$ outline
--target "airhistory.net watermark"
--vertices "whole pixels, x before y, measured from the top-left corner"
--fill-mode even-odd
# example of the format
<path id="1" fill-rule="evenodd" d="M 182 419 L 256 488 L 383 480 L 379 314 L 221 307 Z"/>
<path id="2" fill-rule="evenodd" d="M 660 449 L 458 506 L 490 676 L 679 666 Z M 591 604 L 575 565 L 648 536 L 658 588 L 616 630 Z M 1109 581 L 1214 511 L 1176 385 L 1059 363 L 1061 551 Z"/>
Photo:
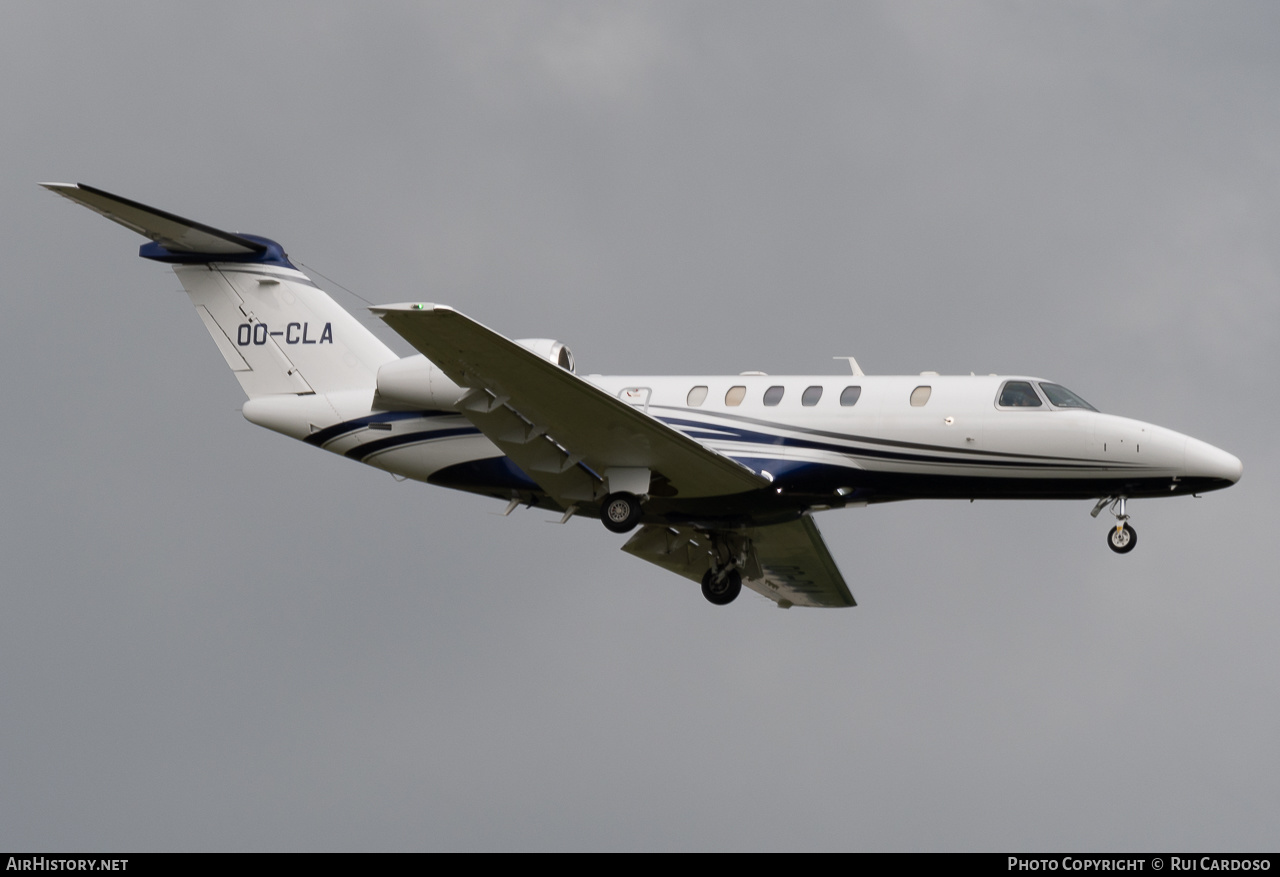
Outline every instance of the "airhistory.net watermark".
<path id="1" fill-rule="evenodd" d="M 11 856 L 7 858 L 6 871 L 126 871 L 129 859 L 96 858 L 55 858 L 42 856 L 20 857 Z"/>

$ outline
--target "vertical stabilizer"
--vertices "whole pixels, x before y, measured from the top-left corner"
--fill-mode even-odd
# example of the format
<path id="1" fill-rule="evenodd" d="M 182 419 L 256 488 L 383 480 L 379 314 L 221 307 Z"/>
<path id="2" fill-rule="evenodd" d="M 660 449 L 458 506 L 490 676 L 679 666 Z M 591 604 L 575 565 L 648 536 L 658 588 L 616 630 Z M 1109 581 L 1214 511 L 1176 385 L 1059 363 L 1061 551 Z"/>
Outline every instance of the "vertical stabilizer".
<path id="1" fill-rule="evenodd" d="M 173 267 L 216 345 L 249 398 L 282 393 L 322 393 L 375 387 L 378 367 L 399 358 L 358 321 L 298 270 L 280 266 L 239 263 L 179 264 Z"/>
<path id="2" fill-rule="evenodd" d="M 398 358 L 384 343 L 291 264 L 278 243 L 258 236 L 223 231 L 81 184 L 43 183 L 45 187 L 151 239 L 139 252 L 143 257 L 171 264 L 222 356 L 250 398 L 276 394 L 329 393 L 343 390 L 375 388 L 378 368 Z"/>

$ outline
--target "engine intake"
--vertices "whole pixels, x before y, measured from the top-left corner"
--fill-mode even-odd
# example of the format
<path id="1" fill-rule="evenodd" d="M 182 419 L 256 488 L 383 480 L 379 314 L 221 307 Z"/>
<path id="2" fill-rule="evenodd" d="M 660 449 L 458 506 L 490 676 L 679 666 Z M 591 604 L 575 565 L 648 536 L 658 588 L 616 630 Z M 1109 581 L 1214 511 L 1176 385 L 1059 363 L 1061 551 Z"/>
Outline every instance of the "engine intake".
<path id="1" fill-rule="evenodd" d="M 574 359 L 570 348 L 563 343 L 552 339 L 517 339 L 516 343 L 528 349 L 543 358 L 573 373 L 575 369 Z"/>

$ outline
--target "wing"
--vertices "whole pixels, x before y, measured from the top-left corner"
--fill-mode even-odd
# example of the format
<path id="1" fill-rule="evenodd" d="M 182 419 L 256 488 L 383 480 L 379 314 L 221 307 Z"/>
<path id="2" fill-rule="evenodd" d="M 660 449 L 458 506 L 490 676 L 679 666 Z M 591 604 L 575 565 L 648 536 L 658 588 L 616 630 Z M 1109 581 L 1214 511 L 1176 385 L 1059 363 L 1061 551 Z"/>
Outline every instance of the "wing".
<path id="1" fill-rule="evenodd" d="M 777 602 L 779 606 L 853 607 L 856 603 L 812 519 L 804 516 L 793 522 L 731 531 L 715 531 L 659 525 L 644 525 L 623 547 L 624 551 L 698 583 L 709 568 L 717 542 L 726 542 L 747 557 L 741 568 L 743 584 Z"/>
<path id="2" fill-rule="evenodd" d="M 742 465 L 711 450 L 551 362 L 446 306 L 427 304 L 401 304 L 373 308 L 381 318 L 467 392 L 459 401 L 460 412 L 562 506 L 601 499 L 610 470 L 620 471 L 619 480 L 637 470 L 663 476 L 682 498 L 728 495 L 767 487 L 769 482 Z"/>

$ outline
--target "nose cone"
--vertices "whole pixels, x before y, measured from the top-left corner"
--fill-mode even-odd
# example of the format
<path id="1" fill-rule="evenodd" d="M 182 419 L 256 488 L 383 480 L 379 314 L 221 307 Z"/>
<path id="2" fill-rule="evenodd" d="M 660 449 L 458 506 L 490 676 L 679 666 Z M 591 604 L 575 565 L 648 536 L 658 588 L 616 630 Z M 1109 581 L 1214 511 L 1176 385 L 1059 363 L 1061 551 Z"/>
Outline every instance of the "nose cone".
<path id="1" fill-rule="evenodd" d="M 1196 439 L 1188 438 L 1185 450 L 1185 479 L 1196 483 L 1198 490 L 1210 490 L 1228 487 L 1237 482 L 1241 476 L 1243 467 L 1239 458 L 1218 448 Z"/>

